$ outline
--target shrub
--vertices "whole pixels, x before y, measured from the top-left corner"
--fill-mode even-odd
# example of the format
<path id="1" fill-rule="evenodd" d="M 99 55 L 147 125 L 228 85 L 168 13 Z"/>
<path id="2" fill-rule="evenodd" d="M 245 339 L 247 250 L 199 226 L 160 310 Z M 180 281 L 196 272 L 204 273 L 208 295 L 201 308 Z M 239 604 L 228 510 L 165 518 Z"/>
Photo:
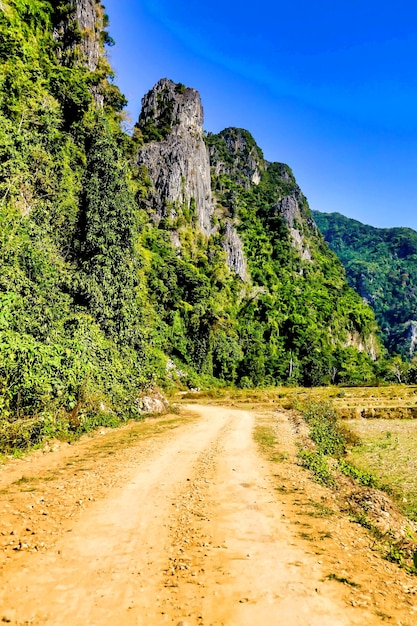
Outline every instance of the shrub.
<path id="1" fill-rule="evenodd" d="M 339 426 L 336 412 L 330 403 L 311 403 L 303 412 L 304 417 L 310 428 L 310 435 L 312 439 L 316 444 L 318 452 L 325 455 L 330 455 L 339 457 L 346 453 L 346 435 L 344 430 Z"/>

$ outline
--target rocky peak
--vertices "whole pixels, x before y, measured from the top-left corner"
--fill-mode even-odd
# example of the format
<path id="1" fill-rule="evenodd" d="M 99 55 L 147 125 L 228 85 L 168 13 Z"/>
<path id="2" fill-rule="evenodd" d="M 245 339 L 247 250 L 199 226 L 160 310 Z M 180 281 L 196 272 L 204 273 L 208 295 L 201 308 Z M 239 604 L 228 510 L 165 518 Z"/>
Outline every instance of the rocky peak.
<path id="1" fill-rule="evenodd" d="M 183 85 L 164 78 L 159 81 L 145 96 L 142 101 L 142 110 L 136 127 L 143 136 L 144 144 L 138 153 L 138 164 L 146 167 L 154 188 L 149 207 L 156 221 L 166 218 L 173 220 L 180 218 L 195 222 L 204 234 L 208 235 L 212 232 L 211 219 L 213 211 L 209 158 L 202 127 L 203 119 L 203 110 L 198 92 Z"/>
<path id="2" fill-rule="evenodd" d="M 305 198 L 296 182 L 291 170 L 285 163 L 268 163 L 268 169 L 273 179 L 278 183 L 277 188 L 279 188 L 279 198 L 272 208 L 283 220 L 287 226 L 289 230 L 293 245 L 298 250 L 303 260 L 312 261 L 311 251 L 305 236 L 307 231 L 313 232 L 317 235 L 317 228 L 312 217 Z"/>
<path id="3" fill-rule="evenodd" d="M 178 134 L 185 131 L 202 136 L 203 110 L 199 94 L 195 89 L 187 88 L 182 83 L 176 83 L 163 77 L 142 99 L 142 108 L 137 126 L 142 132 L 145 142 L 155 140 L 164 139 L 172 132 L 176 130 Z"/>
<path id="4" fill-rule="evenodd" d="M 279 200 L 274 206 L 273 208 L 282 218 L 288 227 L 293 245 L 299 252 L 303 260 L 312 261 L 311 252 L 309 247 L 305 240 L 303 229 L 303 219 L 297 199 L 295 195 L 288 195 Z"/>
<path id="5" fill-rule="evenodd" d="M 249 132 L 243 129 L 230 127 L 225 129 L 215 136 L 210 133 L 210 160 L 216 176 L 226 175 L 240 185 L 249 188 L 254 184 L 259 184 L 265 165 L 262 152 Z"/>

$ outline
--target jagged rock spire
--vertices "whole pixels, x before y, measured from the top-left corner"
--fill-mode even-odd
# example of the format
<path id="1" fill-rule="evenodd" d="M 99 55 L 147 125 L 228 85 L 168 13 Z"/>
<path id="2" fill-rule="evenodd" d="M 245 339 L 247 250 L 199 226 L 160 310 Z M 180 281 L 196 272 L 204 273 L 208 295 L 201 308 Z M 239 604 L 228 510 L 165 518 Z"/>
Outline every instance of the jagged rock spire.
<path id="1" fill-rule="evenodd" d="M 209 155 L 205 144 L 202 126 L 203 120 L 203 110 L 199 94 L 196 90 L 189 88 L 165 78 L 159 81 L 145 96 L 142 101 L 142 110 L 137 126 L 142 133 L 146 144 L 139 150 L 138 163 L 146 166 L 154 187 L 152 206 L 156 220 L 163 218 L 174 219 L 182 215 L 195 216 L 196 223 L 204 234 L 208 236 L 212 232 L 211 220 L 213 205 L 211 189 Z"/>

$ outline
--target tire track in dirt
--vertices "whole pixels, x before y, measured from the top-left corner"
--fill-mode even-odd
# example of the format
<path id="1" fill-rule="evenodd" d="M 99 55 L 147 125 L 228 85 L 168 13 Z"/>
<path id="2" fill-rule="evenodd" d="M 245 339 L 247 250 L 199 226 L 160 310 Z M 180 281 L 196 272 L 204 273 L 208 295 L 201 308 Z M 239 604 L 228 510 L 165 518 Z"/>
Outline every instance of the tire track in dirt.
<path id="1" fill-rule="evenodd" d="M 71 626 L 90 624 L 159 624 L 159 599 L 166 556 L 166 547 L 169 543 L 167 522 L 178 491 L 178 485 L 186 484 L 190 467 L 197 458 L 206 441 L 211 441 L 225 420 L 224 416 L 217 420 L 202 420 L 180 430 L 149 457 L 132 468 L 128 482 L 122 487 L 110 490 L 107 498 L 90 506 L 72 526 L 71 532 L 57 542 L 53 550 L 40 554 L 22 554 L 18 571 L 5 570 L 0 591 L 0 605 L 12 624 L 49 624 Z"/>
<path id="2" fill-rule="evenodd" d="M 162 603 L 162 623 L 243 626 L 261 623 L 269 625 L 278 624 L 332 626 L 350 624 L 378 624 L 378 620 L 367 611 L 346 610 L 346 606 L 338 597 L 338 587 L 327 581 L 323 582 L 323 573 L 318 562 L 298 547 L 283 518 L 272 489 L 271 480 L 256 451 L 252 438 L 254 415 L 243 411 L 229 410 L 227 422 L 218 437 L 200 457 L 194 466 L 188 489 L 178 498 L 176 514 L 171 516 L 170 528 L 173 540 L 166 572 L 165 591 Z M 214 415 L 218 409 L 206 407 L 197 409 L 205 415 Z"/>

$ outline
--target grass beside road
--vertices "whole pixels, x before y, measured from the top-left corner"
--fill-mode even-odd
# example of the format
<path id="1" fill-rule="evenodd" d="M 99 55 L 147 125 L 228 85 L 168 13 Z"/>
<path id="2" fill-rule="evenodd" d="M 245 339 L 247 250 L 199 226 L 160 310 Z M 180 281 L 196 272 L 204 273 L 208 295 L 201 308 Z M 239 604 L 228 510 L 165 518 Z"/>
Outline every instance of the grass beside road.
<path id="1" fill-rule="evenodd" d="M 196 392 L 187 392 L 175 397 L 175 402 L 193 402 L 228 405 L 250 410 L 273 407 L 287 409 L 299 408 L 306 404 L 331 401 L 339 416 L 343 418 L 410 418 L 417 418 L 417 385 L 388 385 L 375 387 L 340 387 L 336 386 L 312 388 L 292 387 L 278 387 L 262 389 L 238 389 L 226 388 L 214 389 Z"/>
<path id="2" fill-rule="evenodd" d="M 352 448 L 349 455 L 349 462 L 358 468 L 375 476 L 381 484 L 387 485 L 392 492 L 392 496 L 395 500 L 401 511 L 411 519 L 417 522 L 417 420 L 368 419 L 366 420 L 348 420 L 347 425 L 360 437 L 360 443 Z"/>

